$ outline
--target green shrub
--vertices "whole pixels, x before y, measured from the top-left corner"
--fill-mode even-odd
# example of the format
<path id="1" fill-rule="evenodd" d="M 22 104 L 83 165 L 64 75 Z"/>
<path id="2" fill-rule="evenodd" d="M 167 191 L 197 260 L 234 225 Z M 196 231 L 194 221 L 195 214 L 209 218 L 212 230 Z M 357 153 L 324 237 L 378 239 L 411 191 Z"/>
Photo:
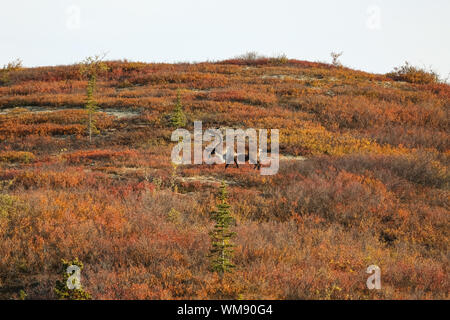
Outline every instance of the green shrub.
<path id="1" fill-rule="evenodd" d="M 168 214 L 167 219 L 170 222 L 175 224 L 179 224 L 181 221 L 181 213 L 175 209 L 173 207 Z"/>
<path id="2" fill-rule="evenodd" d="M 14 205 L 17 200 L 16 198 L 7 194 L 0 194 L 0 218 L 3 218 L 1 217 L 7 218 L 11 212 L 15 209 L 14 206 Z"/>
<path id="3" fill-rule="evenodd" d="M 69 261 L 62 259 L 62 268 L 61 272 L 62 276 L 62 280 L 57 280 L 54 290 L 55 293 L 60 300 L 90 300 L 91 296 L 88 292 L 84 291 L 81 285 L 77 288 L 70 289 L 67 283 L 72 275 L 67 272 L 70 266 L 75 266 L 79 267 L 80 271 L 83 270 L 83 263 L 76 258 L 75 260 Z"/>
<path id="4" fill-rule="evenodd" d="M 0 162 L 15 163 L 28 163 L 32 162 L 35 158 L 34 154 L 30 152 L 16 151 L 7 151 L 3 152 L 0 152 Z"/>

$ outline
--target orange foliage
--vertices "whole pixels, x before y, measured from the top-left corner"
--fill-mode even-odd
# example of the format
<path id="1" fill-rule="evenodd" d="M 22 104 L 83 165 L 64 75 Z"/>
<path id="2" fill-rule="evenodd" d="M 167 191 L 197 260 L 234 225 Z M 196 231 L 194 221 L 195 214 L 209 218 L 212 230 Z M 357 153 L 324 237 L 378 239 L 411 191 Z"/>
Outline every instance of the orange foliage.
<path id="1" fill-rule="evenodd" d="M 100 132 L 89 143 L 86 137 L 85 82 L 80 77 L 77 66 L 26 68 L 11 73 L 8 83 L 0 87 L 0 298 L 17 298 L 23 289 L 31 299 L 55 298 L 52 288 L 58 275 L 61 259 L 79 258 L 84 264 L 82 277 L 83 287 L 98 299 L 448 299 L 449 288 L 446 252 L 449 244 L 449 126 L 450 86 L 422 79 L 420 75 L 376 75 L 314 62 L 248 56 L 214 63 L 182 64 L 151 64 L 122 61 L 108 61 L 109 71 L 99 80 L 96 98 L 102 111 L 96 114 L 96 125 Z M 248 165 L 224 170 L 224 166 L 194 165 L 173 168 L 170 161 L 172 128 L 167 127 L 166 116 L 172 109 L 179 88 L 190 131 L 194 120 L 203 120 L 203 128 L 218 127 L 280 129 L 281 170 L 274 176 L 262 176 Z M 215 192 L 222 179 L 229 183 L 229 199 L 236 222 L 235 273 L 223 280 L 208 271 L 210 212 L 215 204 Z M 382 291 L 366 289 L 366 267 L 372 264 L 380 266 L 382 273 Z M 170 212 L 178 212 L 177 219 L 171 219 Z"/>

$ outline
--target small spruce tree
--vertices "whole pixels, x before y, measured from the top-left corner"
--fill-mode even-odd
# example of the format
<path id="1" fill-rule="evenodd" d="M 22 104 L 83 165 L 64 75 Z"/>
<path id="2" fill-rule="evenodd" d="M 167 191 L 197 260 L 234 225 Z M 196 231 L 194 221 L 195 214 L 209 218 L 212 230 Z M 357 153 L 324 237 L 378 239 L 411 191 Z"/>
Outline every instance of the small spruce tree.
<path id="1" fill-rule="evenodd" d="M 85 107 L 88 114 L 88 121 L 87 125 L 89 136 L 89 141 L 92 142 L 92 133 L 98 133 L 98 130 L 95 126 L 95 121 L 93 117 L 98 108 L 94 95 L 99 74 L 108 70 L 107 66 L 102 60 L 104 56 L 100 56 L 96 56 L 87 58 L 81 63 L 80 68 L 80 72 L 82 76 L 88 78 L 88 83 L 86 95 L 87 95 L 86 107 Z"/>
<path id="2" fill-rule="evenodd" d="M 170 185 L 171 189 L 174 193 L 178 193 L 178 186 L 177 182 L 178 176 L 177 171 L 178 165 L 174 163 L 172 163 L 172 169 L 170 179 Z"/>
<path id="3" fill-rule="evenodd" d="M 62 271 L 61 269 L 62 277 L 62 281 L 58 280 L 56 281 L 56 285 L 54 291 L 59 300 L 90 300 L 91 296 L 88 292 L 84 291 L 80 283 L 78 288 L 69 289 L 67 283 L 72 275 L 67 272 L 68 268 L 73 265 L 79 267 L 80 271 L 84 268 L 83 263 L 76 258 L 75 260 L 69 261 L 62 259 Z"/>
<path id="4" fill-rule="evenodd" d="M 181 94 L 179 89 L 177 92 L 177 101 L 175 105 L 174 109 L 170 117 L 170 125 L 173 127 L 180 128 L 185 126 L 186 124 L 186 117 L 183 111 L 183 109 L 181 101 Z"/>
<path id="5" fill-rule="evenodd" d="M 212 247 L 210 251 L 211 263 L 211 271 L 219 273 L 222 277 L 225 272 L 231 272 L 235 266 L 231 261 L 234 245 L 231 241 L 231 238 L 234 237 L 235 233 L 230 231 L 230 227 L 234 220 L 230 211 L 231 206 L 227 202 L 228 197 L 226 184 L 223 181 L 218 196 L 219 202 L 216 206 L 218 210 L 211 212 L 211 218 L 215 223 L 214 229 L 210 233 Z"/>

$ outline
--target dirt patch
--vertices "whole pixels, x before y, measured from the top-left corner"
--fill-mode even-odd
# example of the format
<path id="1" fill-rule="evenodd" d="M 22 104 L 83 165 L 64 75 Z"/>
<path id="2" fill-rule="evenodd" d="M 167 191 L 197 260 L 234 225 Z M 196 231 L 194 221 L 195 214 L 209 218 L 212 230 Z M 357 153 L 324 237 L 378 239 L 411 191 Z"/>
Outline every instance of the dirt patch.
<path id="1" fill-rule="evenodd" d="M 84 110 L 84 108 L 57 108 L 53 109 L 31 106 L 24 106 L 26 107 L 10 108 L 4 109 L 0 111 L 1 115 L 5 114 L 26 113 L 32 113 L 34 114 L 55 112 L 63 110 Z M 139 116 L 141 112 L 134 110 L 108 109 L 98 109 L 98 112 L 102 112 L 120 119 L 123 118 L 129 118 Z"/>
<path id="2" fill-rule="evenodd" d="M 310 76 L 304 75 L 290 75 L 276 74 L 274 75 L 262 75 L 261 78 L 264 79 L 268 79 L 287 80 L 308 81 L 325 81 L 334 82 L 338 81 L 338 79 L 334 77 L 323 78 L 319 77 Z"/>
<path id="3" fill-rule="evenodd" d="M 218 179 L 212 176 L 192 176 L 190 177 L 180 177 L 179 180 L 183 182 L 197 182 L 205 184 L 215 184 L 213 185 L 221 184 L 223 180 L 226 184 L 230 185 L 237 184 L 233 181 L 229 181 L 221 179 Z"/>
<path id="4" fill-rule="evenodd" d="M 103 110 L 98 110 L 105 113 L 107 113 L 106 114 L 114 116 L 120 119 L 124 118 L 128 118 L 135 117 L 140 115 L 140 112 L 138 111 L 121 110 L 105 109 Z"/>
<path id="5" fill-rule="evenodd" d="M 280 160 L 293 161 L 306 161 L 307 159 L 306 157 L 300 156 L 285 155 L 281 155 L 280 158 Z"/>

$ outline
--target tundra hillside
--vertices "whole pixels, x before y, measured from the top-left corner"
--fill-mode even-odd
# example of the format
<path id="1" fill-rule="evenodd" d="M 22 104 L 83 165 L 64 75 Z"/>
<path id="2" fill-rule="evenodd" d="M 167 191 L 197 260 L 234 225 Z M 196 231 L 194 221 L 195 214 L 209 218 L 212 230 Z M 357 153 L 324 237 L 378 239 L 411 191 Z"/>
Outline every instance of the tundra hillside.
<path id="1" fill-rule="evenodd" d="M 450 290 L 449 273 L 449 130 L 450 86 L 439 82 L 432 75 L 407 65 L 387 75 L 370 74 L 335 65 L 277 58 L 250 57 L 211 63 L 181 64 L 152 64 L 123 61 L 104 62 L 108 68 L 96 78 L 94 97 L 97 111 L 88 114 L 86 108 L 88 80 L 80 74 L 80 65 L 32 68 L 6 67 L 2 70 L 0 86 L 0 299 L 55 299 L 55 282 L 61 279 L 61 262 L 77 259 L 83 263 L 81 278 L 83 289 L 96 299 L 448 299 Z M 178 113 L 183 113 L 185 128 L 193 132 L 193 120 L 202 120 L 204 128 L 220 127 L 280 129 L 280 171 L 274 176 L 262 176 L 250 166 L 192 165 L 173 166 L 170 159 L 172 123 L 170 118 L 176 105 Z M 233 218 L 233 272 L 222 276 L 210 271 L 210 233 L 214 226 L 211 215 L 217 204 L 217 193 L 223 180 L 228 186 L 228 202 Z M 375 264 L 381 268 L 381 290 L 368 290 L 366 268 Z"/>

